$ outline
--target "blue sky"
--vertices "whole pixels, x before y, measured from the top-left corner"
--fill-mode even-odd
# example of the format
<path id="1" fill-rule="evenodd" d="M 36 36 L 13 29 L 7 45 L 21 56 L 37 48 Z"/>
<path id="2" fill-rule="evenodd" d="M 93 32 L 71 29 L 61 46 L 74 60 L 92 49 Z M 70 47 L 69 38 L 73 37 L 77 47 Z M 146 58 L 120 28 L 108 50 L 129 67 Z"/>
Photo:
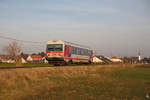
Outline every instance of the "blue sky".
<path id="1" fill-rule="evenodd" d="M 96 50 L 96 53 L 108 56 L 112 55 L 119 56 L 136 56 L 139 48 L 143 56 L 150 56 L 150 43 L 149 45 L 150 37 L 150 0 L 0 0 L 0 35 L 18 39 L 31 41 L 44 42 L 40 44 L 36 44 L 20 43 L 24 52 L 35 52 L 44 51 L 46 42 L 49 40 L 56 39 L 69 41 L 89 46 Z M 0 48 L 7 44 L 11 42 L 10 40 L 0 39 Z"/>

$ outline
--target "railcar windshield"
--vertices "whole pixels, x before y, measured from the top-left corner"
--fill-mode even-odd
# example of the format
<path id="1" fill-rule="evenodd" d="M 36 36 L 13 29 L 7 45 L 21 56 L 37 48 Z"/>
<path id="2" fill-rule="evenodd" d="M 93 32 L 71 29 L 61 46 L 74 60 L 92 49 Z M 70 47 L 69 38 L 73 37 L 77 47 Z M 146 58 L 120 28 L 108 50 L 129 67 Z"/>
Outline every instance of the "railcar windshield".
<path id="1" fill-rule="evenodd" d="M 63 48 L 62 44 L 48 44 L 47 47 L 47 51 L 62 51 L 62 46 Z"/>

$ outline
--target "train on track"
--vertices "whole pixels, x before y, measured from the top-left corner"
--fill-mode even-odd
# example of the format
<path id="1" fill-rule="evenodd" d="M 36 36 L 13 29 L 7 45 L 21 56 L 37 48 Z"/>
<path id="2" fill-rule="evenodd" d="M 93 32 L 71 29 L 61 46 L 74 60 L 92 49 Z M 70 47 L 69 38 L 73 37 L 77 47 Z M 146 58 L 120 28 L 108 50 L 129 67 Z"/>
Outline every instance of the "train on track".
<path id="1" fill-rule="evenodd" d="M 48 41 L 46 49 L 46 58 L 49 64 L 60 65 L 70 64 L 75 63 L 91 63 L 93 58 L 93 50 L 91 48 L 77 44 L 69 42 L 58 40 L 50 40 L 52 41 Z"/>

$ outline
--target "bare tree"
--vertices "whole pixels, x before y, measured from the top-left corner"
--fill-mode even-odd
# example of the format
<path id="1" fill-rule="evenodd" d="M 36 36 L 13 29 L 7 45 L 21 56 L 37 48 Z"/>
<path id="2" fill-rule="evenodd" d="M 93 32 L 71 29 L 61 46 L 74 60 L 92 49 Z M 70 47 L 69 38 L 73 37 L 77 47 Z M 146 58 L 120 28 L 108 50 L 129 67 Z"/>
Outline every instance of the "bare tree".
<path id="1" fill-rule="evenodd" d="M 21 59 L 20 55 L 21 51 L 21 46 L 17 43 L 19 42 L 14 41 L 13 42 L 8 44 L 8 45 L 3 48 L 3 51 L 7 53 L 10 57 L 10 58 L 14 60 L 16 64 L 17 65 L 21 64 Z"/>

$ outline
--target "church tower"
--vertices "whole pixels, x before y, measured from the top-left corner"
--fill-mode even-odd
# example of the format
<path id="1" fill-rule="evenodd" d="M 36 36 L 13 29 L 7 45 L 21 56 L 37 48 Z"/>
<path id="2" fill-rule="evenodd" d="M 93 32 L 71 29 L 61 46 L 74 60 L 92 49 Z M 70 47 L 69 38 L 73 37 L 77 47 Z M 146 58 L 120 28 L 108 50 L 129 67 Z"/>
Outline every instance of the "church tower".
<path id="1" fill-rule="evenodd" d="M 138 61 L 141 61 L 141 52 L 139 50 L 138 55 Z"/>

